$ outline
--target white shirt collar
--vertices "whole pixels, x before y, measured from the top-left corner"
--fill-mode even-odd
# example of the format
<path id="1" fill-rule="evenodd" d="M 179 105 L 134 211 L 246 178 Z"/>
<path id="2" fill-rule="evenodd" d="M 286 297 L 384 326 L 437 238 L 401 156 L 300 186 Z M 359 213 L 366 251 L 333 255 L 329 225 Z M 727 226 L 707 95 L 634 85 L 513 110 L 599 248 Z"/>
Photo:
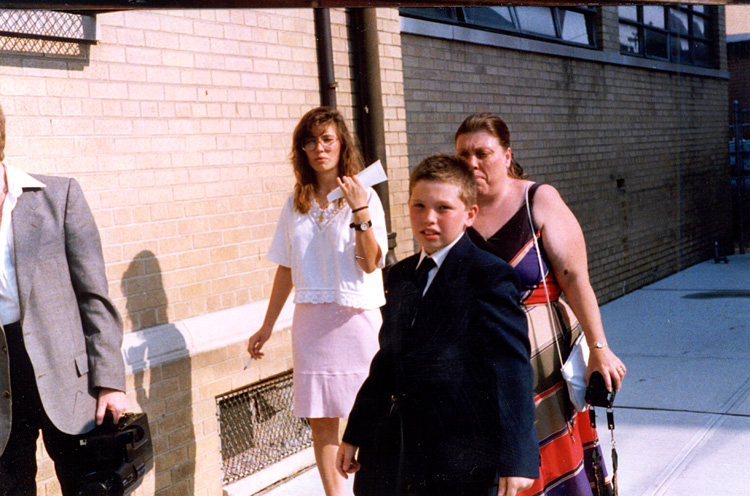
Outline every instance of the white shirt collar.
<path id="1" fill-rule="evenodd" d="M 14 167 L 3 164 L 7 180 L 7 192 L 8 196 L 17 199 L 23 193 L 23 189 L 28 188 L 44 188 L 47 186 L 31 176 L 27 173 Z"/>
<path id="2" fill-rule="evenodd" d="M 15 264 L 15 250 L 12 225 L 12 213 L 17 202 L 25 188 L 45 188 L 44 184 L 19 169 L 0 163 L 0 173 L 4 173 L 4 178 L 0 175 L 0 187 L 5 186 L 4 181 L 7 177 L 7 193 L 3 204 L 0 225 L 0 319 L 5 324 L 19 321 L 21 316 Z"/>
<path id="3" fill-rule="evenodd" d="M 464 232 L 448 245 L 438 250 L 431 255 L 427 255 L 423 248 L 421 251 L 419 263 L 417 264 L 417 268 L 425 258 L 429 256 L 434 260 L 436 267 L 434 267 L 428 272 L 428 276 L 426 284 L 422 293 L 422 295 L 426 294 L 427 290 L 430 286 L 442 264 L 453 247 L 465 234 L 465 229 Z"/>
<path id="4" fill-rule="evenodd" d="M 435 262 L 438 270 L 442 264 L 450 251 L 457 242 L 465 235 L 465 230 L 462 234 L 457 237 L 454 241 L 447 245 L 441 248 L 432 254 L 428 255 L 423 249 L 421 249 L 419 262 L 417 265 L 418 268 L 422 261 L 429 255 Z"/>

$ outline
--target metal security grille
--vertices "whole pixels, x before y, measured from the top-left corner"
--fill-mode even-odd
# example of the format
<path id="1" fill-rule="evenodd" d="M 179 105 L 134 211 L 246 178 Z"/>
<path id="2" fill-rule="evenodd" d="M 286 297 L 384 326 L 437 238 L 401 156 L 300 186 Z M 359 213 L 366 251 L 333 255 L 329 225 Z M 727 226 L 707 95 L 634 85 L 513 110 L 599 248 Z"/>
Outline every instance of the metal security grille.
<path id="1" fill-rule="evenodd" d="M 50 55 L 81 56 L 85 51 L 87 45 L 96 41 L 96 21 L 94 16 L 64 12 L 37 10 L 10 10 L 0 9 L 0 50 L 5 51 Z"/>
<path id="2" fill-rule="evenodd" d="M 251 385 L 246 388 L 226 394 L 217 398 L 222 459 L 223 484 L 227 484 L 247 476 L 306 448 L 312 446 L 311 431 L 307 420 L 294 417 L 292 413 L 292 371 Z"/>

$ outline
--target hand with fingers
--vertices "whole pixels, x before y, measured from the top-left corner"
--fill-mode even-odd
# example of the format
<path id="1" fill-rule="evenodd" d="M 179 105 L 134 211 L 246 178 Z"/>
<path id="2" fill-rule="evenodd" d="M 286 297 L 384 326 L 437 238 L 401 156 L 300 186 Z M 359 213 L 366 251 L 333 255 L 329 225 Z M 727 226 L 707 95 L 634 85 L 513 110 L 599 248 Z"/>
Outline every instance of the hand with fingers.
<path id="1" fill-rule="evenodd" d="M 368 204 L 367 199 L 367 191 L 356 176 L 345 176 L 337 178 L 337 182 L 343 194 L 343 196 L 352 211 L 365 207 L 366 208 Z"/>
<path id="2" fill-rule="evenodd" d="M 262 359 L 265 355 L 261 351 L 262 348 L 270 338 L 272 333 L 272 328 L 264 326 L 249 338 L 247 350 L 253 359 Z"/>
<path id="3" fill-rule="evenodd" d="M 623 380 L 627 372 L 626 368 L 622 361 L 614 354 L 609 347 L 604 347 L 600 348 L 595 348 L 591 350 L 586 376 L 587 384 L 593 371 L 599 371 L 604 379 L 608 391 L 613 391 L 618 392 L 622 385 Z"/>
<path id="4" fill-rule="evenodd" d="M 356 473 L 360 469 L 360 465 L 355 456 L 358 450 L 358 447 L 342 441 L 337 452 L 336 464 L 336 468 L 339 474 L 346 479 L 348 478 L 348 474 Z"/>
<path id="5" fill-rule="evenodd" d="M 99 390 L 95 418 L 96 425 L 102 425 L 107 411 L 111 412 L 114 424 L 116 424 L 125 412 L 127 407 L 127 399 L 125 393 L 119 390 L 101 387 Z"/>
<path id="6" fill-rule="evenodd" d="M 531 487 L 535 479 L 533 479 L 522 477 L 500 477 L 497 496 L 513 496 Z"/>

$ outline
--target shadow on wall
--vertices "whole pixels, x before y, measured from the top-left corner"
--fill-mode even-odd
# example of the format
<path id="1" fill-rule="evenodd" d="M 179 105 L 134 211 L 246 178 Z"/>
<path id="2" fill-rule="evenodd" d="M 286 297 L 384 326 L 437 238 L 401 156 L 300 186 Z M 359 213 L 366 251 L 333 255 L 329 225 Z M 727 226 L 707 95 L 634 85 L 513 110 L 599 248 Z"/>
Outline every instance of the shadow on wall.
<path id="1" fill-rule="evenodd" d="M 140 339 L 126 349 L 126 360 L 132 370 L 136 400 L 141 409 L 148 414 L 154 449 L 154 474 L 145 477 L 154 477 L 154 485 L 142 484 L 135 494 L 168 494 L 193 495 L 195 491 L 195 460 L 196 452 L 192 405 L 192 371 L 186 343 L 184 338 L 175 325 L 168 322 L 166 311 L 168 303 L 158 259 L 151 251 L 142 251 L 135 257 L 122 277 L 121 289 L 126 298 L 127 317 Z M 171 356 L 165 357 L 161 350 L 171 349 Z"/>

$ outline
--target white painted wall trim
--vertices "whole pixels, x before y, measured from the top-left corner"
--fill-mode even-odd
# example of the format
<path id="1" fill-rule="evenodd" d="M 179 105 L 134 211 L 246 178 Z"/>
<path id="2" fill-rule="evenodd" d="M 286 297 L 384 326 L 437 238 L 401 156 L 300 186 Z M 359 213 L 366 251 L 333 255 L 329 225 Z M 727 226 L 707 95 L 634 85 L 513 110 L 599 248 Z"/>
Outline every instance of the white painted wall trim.
<path id="1" fill-rule="evenodd" d="M 122 351 L 126 365 L 126 373 L 130 374 L 171 362 L 177 359 L 195 355 L 222 348 L 248 339 L 262 324 L 268 304 L 266 299 L 226 310 L 144 329 L 126 334 L 123 341 Z M 291 326 L 294 307 L 292 295 L 287 301 L 273 330 L 285 329 Z"/>

